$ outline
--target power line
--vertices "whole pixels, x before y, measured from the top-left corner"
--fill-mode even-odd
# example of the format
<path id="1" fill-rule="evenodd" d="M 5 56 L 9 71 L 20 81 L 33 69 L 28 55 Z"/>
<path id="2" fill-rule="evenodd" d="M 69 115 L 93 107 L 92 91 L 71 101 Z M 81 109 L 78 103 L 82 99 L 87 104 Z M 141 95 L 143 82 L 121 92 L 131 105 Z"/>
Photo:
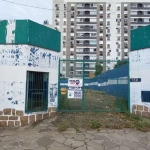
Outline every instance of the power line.
<path id="1" fill-rule="evenodd" d="M 24 6 L 29 7 L 30 7 L 38 9 L 43 9 L 48 10 L 52 10 L 54 9 L 40 7 L 30 5 L 19 3 L 6 0 L 0 0 L 2 1 L 10 3 Z"/>
<path id="2" fill-rule="evenodd" d="M 21 5 L 27 7 L 35 8 L 38 9 L 49 10 L 53 10 L 57 12 L 61 12 L 59 11 L 66 12 L 72 12 L 74 11 L 72 11 L 58 10 L 48 8 L 40 7 L 35 6 L 31 5 L 24 4 L 11 1 L 5 0 L 0 0 L 8 3 L 16 4 L 17 5 Z M 119 12 L 118 13 L 121 11 L 118 12 L 117 10 L 114 12 L 109 11 L 111 12 L 108 11 L 108 13 L 101 13 L 104 14 L 115 13 Z M 114 3 L 116 2 L 112 2 L 110 3 Z M 75 13 L 76 13 L 78 12 L 74 12 Z M 100 14 L 100 13 L 96 13 L 99 14 Z M 100 10 L 99 9 L 99 11 L 100 11 Z"/>

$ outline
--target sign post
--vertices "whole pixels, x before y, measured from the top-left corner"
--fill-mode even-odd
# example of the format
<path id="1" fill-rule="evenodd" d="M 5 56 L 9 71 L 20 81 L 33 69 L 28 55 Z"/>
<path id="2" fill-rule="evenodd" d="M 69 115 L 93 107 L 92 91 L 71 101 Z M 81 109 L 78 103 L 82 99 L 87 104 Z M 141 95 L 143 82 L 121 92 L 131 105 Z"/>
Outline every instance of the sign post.
<path id="1" fill-rule="evenodd" d="M 83 85 L 82 79 L 70 78 L 68 80 L 68 98 L 73 98 L 71 99 L 75 98 L 78 99 L 82 99 L 82 83 Z"/>

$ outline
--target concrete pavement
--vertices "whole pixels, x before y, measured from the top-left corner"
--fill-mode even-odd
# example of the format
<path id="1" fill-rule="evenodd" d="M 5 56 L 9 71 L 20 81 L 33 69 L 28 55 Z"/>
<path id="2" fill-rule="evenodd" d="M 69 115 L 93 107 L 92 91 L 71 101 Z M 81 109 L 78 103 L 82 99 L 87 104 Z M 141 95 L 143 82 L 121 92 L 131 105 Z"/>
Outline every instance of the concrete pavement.
<path id="1" fill-rule="evenodd" d="M 34 127 L 30 126 L 15 128 L 4 128 L 6 129 L 1 128 L 0 131 L 0 150 L 75 150 L 129 150 L 150 150 L 150 132 L 146 132 L 146 133 L 129 129 L 114 130 L 108 129 L 102 129 L 101 131 L 80 129 L 80 133 L 75 131 L 77 130 L 70 128 L 68 130 L 61 133 L 57 131 L 57 128 L 52 125 L 52 121 L 55 119 L 47 119 L 49 120 L 45 120 L 36 126 Z"/>

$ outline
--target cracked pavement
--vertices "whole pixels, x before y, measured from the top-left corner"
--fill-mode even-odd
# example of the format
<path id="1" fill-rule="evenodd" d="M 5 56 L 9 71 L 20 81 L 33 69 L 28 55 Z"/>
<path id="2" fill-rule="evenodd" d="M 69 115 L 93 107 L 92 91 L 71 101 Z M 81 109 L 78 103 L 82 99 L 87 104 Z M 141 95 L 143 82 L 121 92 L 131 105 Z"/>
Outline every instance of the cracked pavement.
<path id="1" fill-rule="evenodd" d="M 120 129 L 122 130 L 116 129 L 115 130 L 109 129 L 103 129 L 99 131 L 95 130 L 90 130 L 80 129 L 80 132 L 78 132 L 74 129 L 72 128 L 68 128 L 67 131 L 62 132 L 58 132 L 57 128 L 51 123 L 53 122 L 55 118 L 51 119 L 49 119 L 45 120 L 39 124 L 34 127 L 30 126 L 15 128 L 0 128 L 0 150 L 150 150 L 150 132 L 143 132 L 137 131 L 130 129 Z"/>

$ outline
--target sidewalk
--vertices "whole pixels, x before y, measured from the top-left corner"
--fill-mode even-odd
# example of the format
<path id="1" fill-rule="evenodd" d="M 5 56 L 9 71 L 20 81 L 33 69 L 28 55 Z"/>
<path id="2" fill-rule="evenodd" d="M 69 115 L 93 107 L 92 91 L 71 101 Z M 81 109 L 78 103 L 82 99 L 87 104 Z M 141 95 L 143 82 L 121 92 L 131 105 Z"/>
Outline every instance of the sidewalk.
<path id="1" fill-rule="evenodd" d="M 135 131 L 130 129 L 114 130 L 107 129 L 107 130 L 104 129 L 98 132 L 99 131 L 93 130 L 87 131 L 83 129 L 82 128 L 80 133 L 75 131 L 74 129 L 70 128 L 66 131 L 61 133 L 57 131 L 57 128 L 53 126 L 51 122 L 54 120 L 52 119 L 48 119 L 50 120 L 45 120 L 41 123 L 34 127 L 29 126 L 10 129 L 0 129 L 0 150 L 74 150 L 72 149 L 79 150 L 150 150 L 150 132 L 144 133 L 145 132 Z"/>

